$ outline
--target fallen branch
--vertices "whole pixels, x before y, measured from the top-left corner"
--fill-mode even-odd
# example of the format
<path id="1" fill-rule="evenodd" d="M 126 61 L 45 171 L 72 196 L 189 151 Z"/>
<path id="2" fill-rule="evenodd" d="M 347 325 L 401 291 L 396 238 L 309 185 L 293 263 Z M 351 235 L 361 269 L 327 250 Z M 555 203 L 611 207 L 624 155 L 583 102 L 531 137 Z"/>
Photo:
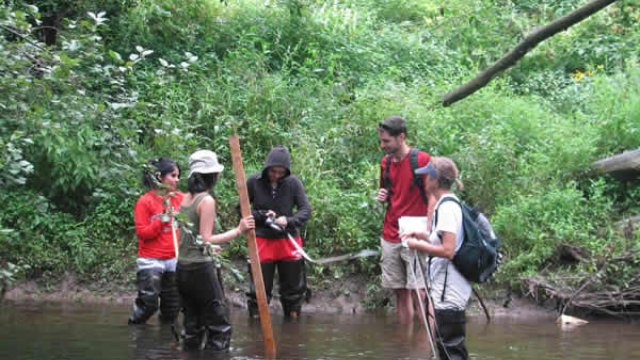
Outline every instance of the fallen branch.
<path id="1" fill-rule="evenodd" d="M 543 303 L 549 300 L 555 300 L 561 315 L 565 314 L 566 310 L 570 308 L 617 317 L 628 317 L 640 314 L 640 274 L 636 273 L 624 278 L 619 277 L 621 267 L 635 269 L 640 261 L 636 253 L 631 251 L 617 256 L 601 257 L 591 257 L 584 260 L 593 266 L 598 271 L 588 273 L 580 272 L 562 276 L 555 272 L 553 276 L 549 275 L 545 276 L 543 272 L 536 276 L 525 279 L 525 282 L 528 286 L 528 295 L 535 299 L 539 303 Z"/>
<path id="2" fill-rule="evenodd" d="M 621 180 L 631 180 L 640 178 L 640 149 L 636 149 L 634 150 L 626 151 L 620 154 L 596 161 L 592 165 L 598 172 L 611 174 L 613 176 Z"/>
<path id="3" fill-rule="evenodd" d="M 560 284 L 552 284 L 540 278 L 526 279 L 530 289 L 530 294 L 537 300 L 543 295 L 550 299 L 554 299 L 565 306 L 560 309 L 562 314 L 570 306 L 576 309 L 587 310 L 596 313 L 600 313 L 612 316 L 622 317 L 640 313 L 640 286 L 635 278 L 635 283 L 622 289 L 613 289 L 610 287 L 599 291 L 589 290 L 589 286 L 594 284 L 597 277 L 595 276 L 588 280 L 575 290 L 564 285 Z"/>
<path id="4" fill-rule="evenodd" d="M 1 28 L 13 34 L 14 35 L 19 37 L 30 44 L 39 49 L 45 52 L 50 53 L 50 51 L 31 39 L 15 30 L 7 26 L 1 25 L 0 23 L 0 28 Z"/>
<path id="5" fill-rule="evenodd" d="M 582 291 L 586 289 L 586 287 L 592 283 L 603 271 L 606 267 L 604 264 L 603 266 L 578 288 L 569 298 L 565 303 L 562 309 L 561 310 L 561 315 L 564 314 L 567 308 Z"/>
<path id="6" fill-rule="evenodd" d="M 541 42 L 547 39 L 581 21 L 618 0 L 595 0 L 544 26 L 539 28 L 525 37 L 515 48 L 470 81 L 451 92 L 443 96 L 441 104 L 445 107 L 465 98 L 485 86 L 498 74 L 512 66 L 527 53 Z"/>

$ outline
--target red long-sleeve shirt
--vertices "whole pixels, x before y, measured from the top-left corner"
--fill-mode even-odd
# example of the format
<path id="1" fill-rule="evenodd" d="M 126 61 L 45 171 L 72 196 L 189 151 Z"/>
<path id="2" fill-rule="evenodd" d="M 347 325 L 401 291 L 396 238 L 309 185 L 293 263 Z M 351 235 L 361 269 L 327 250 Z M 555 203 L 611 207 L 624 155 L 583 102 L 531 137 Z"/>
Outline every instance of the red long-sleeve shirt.
<path id="1" fill-rule="evenodd" d="M 151 190 L 140 197 L 136 203 L 134 210 L 134 217 L 136 234 L 138 238 L 138 257 L 161 259 L 170 259 L 175 257 L 175 252 L 171 227 L 171 222 L 161 223 L 161 214 L 165 211 L 162 197 L 157 194 L 156 190 Z M 178 210 L 185 194 L 178 192 L 174 192 L 169 198 L 174 210 Z M 178 228 L 176 229 L 176 235 L 179 240 Z"/>

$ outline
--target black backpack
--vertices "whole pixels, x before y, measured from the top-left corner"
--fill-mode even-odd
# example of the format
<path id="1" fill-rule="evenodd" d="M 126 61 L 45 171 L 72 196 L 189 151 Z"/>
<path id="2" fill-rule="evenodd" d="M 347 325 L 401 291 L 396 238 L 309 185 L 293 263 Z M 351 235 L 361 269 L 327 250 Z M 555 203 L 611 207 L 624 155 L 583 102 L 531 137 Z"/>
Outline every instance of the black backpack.
<path id="1" fill-rule="evenodd" d="M 464 238 L 461 246 L 456 253 L 452 261 L 454 265 L 463 276 L 468 280 L 475 283 L 482 283 L 487 281 L 497 270 L 502 258 L 500 251 L 500 242 L 493 230 L 491 225 L 485 215 L 472 208 L 452 197 L 445 197 L 440 204 L 451 200 L 461 206 L 463 220 Z M 437 224 L 437 208 L 435 214 L 435 220 Z M 445 276 L 445 287 L 446 285 L 446 274 Z"/>
<path id="2" fill-rule="evenodd" d="M 411 171 L 413 175 L 413 179 L 412 186 L 417 186 L 420 192 L 422 199 L 425 204 L 427 203 L 427 197 L 424 189 L 423 176 L 415 174 L 415 170 L 419 167 L 418 164 L 418 156 L 419 150 L 415 148 L 411 148 L 409 155 L 411 168 Z M 391 181 L 389 171 L 392 159 L 391 155 L 386 155 L 386 164 L 384 173 L 383 178 L 385 188 L 390 192 L 391 186 Z M 389 202 L 391 198 L 391 194 L 389 192 L 388 200 Z"/>

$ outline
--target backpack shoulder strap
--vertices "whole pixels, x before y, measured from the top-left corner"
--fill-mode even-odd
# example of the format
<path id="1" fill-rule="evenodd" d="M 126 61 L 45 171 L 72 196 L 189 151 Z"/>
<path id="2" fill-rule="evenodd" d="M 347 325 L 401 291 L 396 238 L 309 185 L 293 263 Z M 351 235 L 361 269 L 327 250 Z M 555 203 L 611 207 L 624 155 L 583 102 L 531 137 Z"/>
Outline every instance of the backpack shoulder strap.
<path id="1" fill-rule="evenodd" d="M 414 170 L 418 168 L 418 156 L 419 150 L 416 148 L 411 148 L 410 151 L 410 155 L 409 153 L 411 165 L 412 170 Z"/>
<path id="2" fill-rule="evenodd" d="M 391 187 L 390 168 L 392 159 L 391 155 L 387 154 L 384 159 L 385 163 L 385 166 L 383 176 L 383 180 L 384 188 L 388 191 L 388 195 L 387 200 L 390 205 L 391 191 Z"/>
<path id="3" fill-rule="evenodd" d="M 412 186 L 417 186 L 419 190 L 422 200 L 426 204 L 428 200 L 424 188 L 423 177 L 419 175 L 415 174 L 415 169 L 419 168 L 418 159 L 418 155 L 420 150 L 416 148 L 411 148 L 409 156 L 410 158 L 410 163 L 413 180 Z"/>
<path id="4" fill-rule="evenodd" d="M 383 178 L 384 185 L 387 190 L 390 190 L 391 186 L 390 171 L 390 169 L 392 158 L 391 156 L 387 154 L 384 159 L 385 163 L 385 167 L 384 171 Z"/>

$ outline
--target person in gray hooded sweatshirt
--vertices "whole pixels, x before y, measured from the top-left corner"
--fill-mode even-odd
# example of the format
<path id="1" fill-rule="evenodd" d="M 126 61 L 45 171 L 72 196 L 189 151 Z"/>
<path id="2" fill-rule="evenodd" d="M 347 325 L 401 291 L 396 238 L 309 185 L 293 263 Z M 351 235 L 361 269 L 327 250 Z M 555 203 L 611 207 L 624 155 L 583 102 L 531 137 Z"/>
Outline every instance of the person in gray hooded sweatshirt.
<path id="1" fill-rule="evenodd" d="M 290 167 L 291 159 L 289 151 L 283 146 L 275 146 L 268 155 L 262 171 L 250 176 L 246 182 L 256 228 L 256 238 L 263 277 L 268 300 L 272 297 L 273 282 L 276 271 L 278 271 L 280 299 L 285 317 L 296 318 L 300 315 L 302 305 L 307 289 L 304 259 L 291 242 L 289 235 L 302 247 L 303 243 L 299 229 L 304 226 L 311 216 L 311 208 L 302 183 L 297 177 L 291 174 Z M 256 318 L 258 314 L 255 287 L 251 280 L 248 297 L 249 316 Z M 274 227 L 270 223 L 278 225 Z"/>

